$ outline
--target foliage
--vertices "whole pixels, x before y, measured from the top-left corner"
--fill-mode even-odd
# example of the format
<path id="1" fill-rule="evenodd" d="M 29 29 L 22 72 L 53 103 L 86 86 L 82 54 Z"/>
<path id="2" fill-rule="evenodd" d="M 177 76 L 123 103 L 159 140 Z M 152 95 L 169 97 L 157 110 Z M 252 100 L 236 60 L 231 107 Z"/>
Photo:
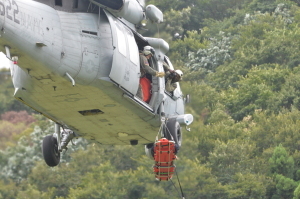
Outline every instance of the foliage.
<path id="1" fill-rule="evenodd" d="M 245 173 L 246 174 L 237 173 L 237 174 L 233 176 L 233 177 L 236 182 L 229 185 L 228 184 L 229 194 L 228 198 L 237 199 L 252 199 L 265 198 L 264 196 L 268 195 L 267 194 L 268 188 L 271 184 L 271 180 L 267 178 L 263 175 L 259 174 Z"/>
<path id="2" fill-rule="evenodd" d="M 5 182 L 4 181 L 0 181 L 0 198 L 3 199 L 15 199 L 17 194 L 17 191 L 16 190 L 18 189 L 15 183 L 14 183 L 10 180 Z"/>
<path id="3" fill-rule="evenodd" d="M 40 150 L 41 142 L 44 135 L 41 131 L 37 126 L 29 137 L 24 137 L 26 136 L 21 137 L 16 146 L 7 149 L 1 153 L 2 159 L 4 159 L 5 165 L 2 161 L 2 167 L 0 175 L 1 175 L 2 179 L 11 179 L 15 181 L 15 182 L 19 182 L 26 178 L 29 173 L 31 172 L 31 168 L 34 166 L 36 161 L 41 159 L 41 155 Z"/>
<path id="4" fill-rule="evenodd" d="M 281 175 L 276 175 L 275 181 L 276 183 L 276 192 L 272 198 L 292 198 L 294 194 L 293 195 L 294 191 L 298 185 L 298 183 L 294 181 L 294 180 Z"/>
<path id="5" fill-rule="evenodd" d="M 0 139 L 2 143 L 0 149 L 4 149 L 8 146 L 12 146 L 15 145 L 22 134 L 23 132 L 27 135 L 29 134 L 28 132 L 32 129 L 28 126 L 35 121 L 35 118 L 31 115 L 30 115 L 25 111 L 15 112 L 17 111 L 9 111 L 1 115 L 0 128 Z"/>
<path id="6" fill-rule="evenodd" d="M 33 123 L 35 120 L 33 116 L 28 114 L 26 111 L 22 111 L 18 112 L 14 111 L 10 111 L 3 113 L 1 116 L 1 120 L 8 121 L 13 124 L 15 124 L 23 122 L 27 125 Z"/>
<path id="7" fill-rule="evenodd" d="M 35 166 L 36 162 L 42 159 L 41 146 L 43 139 L 46 135 L 53 134 L 54 130 L 53 126 L 54 126 L 52 122 L 48 121 L 43 124 L 43 122 L 37 123 L 41 126 L 35 125 L 34 129 L 30 129 L 31 131 L 30 135 L 24 135 L 20 137 L 16 146 L 9 147 L 2 151 L 0 151 L 0 162 L 1 168 L 0 175 L 2 179 L 8 180 L 10 179 L 18 183 L 22 182 L 30 174 L 33 167 Z M 79 139 L 75 147 L 69 147 L 69 151 L 73 152 L 86 146 L 86 140 Z M 63 155 L 61 162 L 69 161 L 69 155 Z M 42 121 L 46 119 L 40 120 Z"/>
<path id="8" fill-rule="evenodd" d="M 278 145 L 280 146 L 276 147 L 272 156 L 269 160 L 270 163 L 271 173 L 278 174 L 291 178 L 293 178 L 294 170 L 294 161 L 292 157 L 289 157 L 284 147 L 281 146 L 283 145 Z"/>
<path id="9" fill-rule="evenodd" d="M 294 196 L 293 199 L 299 199 L 300 197 L 300 185 L 298 185 L 294 192 Z"/>
<path id="10" fill-rule="evenodd" d="M 221 38 L 222 36 L 221 40 L 217 40 L 216 38 L 210 38 L 210 43 L 208 48 L 206 49 L 199 49 L 196 53 L 190 52 L 188 56 L 189 60 L 190 60 L 187 65 L 192 71 L 200 71 L 198 72 L 198 76 L 202 77 L 202 78 L 209 73 L 215 72 L 216 68 L 224 63 L 231 58 L 230 53 L 230 44 L 231 38 L 224 35 L 224 32 L 220 32 Z"/>
<path id="11" fill-rule="evenodd" d="M 228 143 L 223 143 L 217 140 L 215 146 L 214 150 L 209 154 L 209 165 L 212 169 L 212 173 L 216 175 L 218 179 L 222 184 L 226 184 L 234 181 L 233 177 L 237 173 L 249 173 L 254 171 L 255 166 L 255 159 L 252 158 L 255 148 L 255 146 L 248 141 L 244 142 L 236 139 L 232 141 L 228 141 Z M 248 165 L 252 165 L 251 167 Z"/>
<path id="12" fill-rule="evenodd" d="M 0 140 L 2 144 L 1 143 L 0 149 L 4 149 L 9 146 L 14 146 L 16 143 L 20 134 L 27 128 L 25 124 L 23 123 L 13 124 L 9 122 L 5 121 L 0 121 Z"/>
<path id="13" fill-rule="evenodd" d="M 170 48 L 170 52 L 171 56 L 169 57 L 175 65 L 184 65 L 184 63 L 188 62 L 189 58 L 188 54 L 191 52 L 198 51 L 196 50 L 206 48 L 207 43 L 209 43 L 204 40 L 202 33 L 201 35 L 198 31 L 187 31 L 186 35 L 182 36 L 179 35 L 179 36 L 172 41 Z"/>
<path id="14" fill-rule="evenodd" d="M 250 69 L 246 77 L 241 77 L 239 81 L 236 82 L 236 87 L 229 88 L 223 96 L 224 103 L 235 120 L 240 120 L 244 117 L 250 114 L 253 114 L 256 109 L 269 110 L 278 111 L 278 106 L 274 107 L 272 103 L 276 103 L 278 96 L 276 92 L 281 91 L 281 86 L 286 82 L 285 78 L 289 72 L 284 69 L 279 69 L 278 66 L 265 65 L 258 67 L 254 67 Z"/>

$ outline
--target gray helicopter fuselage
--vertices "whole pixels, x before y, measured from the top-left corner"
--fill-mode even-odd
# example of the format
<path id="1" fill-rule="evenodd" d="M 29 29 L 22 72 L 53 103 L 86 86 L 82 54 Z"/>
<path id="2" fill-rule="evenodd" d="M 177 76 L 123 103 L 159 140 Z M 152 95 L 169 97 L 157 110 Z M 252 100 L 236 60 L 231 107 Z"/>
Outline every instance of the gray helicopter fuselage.
<path id="1" fill-rule="evenodd" d="M 172 94 L 165 91 L 165 78 L 152 77 L 152 96 L 150 102 L 146 103 L 137 97 L 140 75 L 139 51 L 146 45 L 152 45 L 156 51 L 156 57 L 151 61 L 154 68 L 159 71 L 163 71 L 163 61 L 167 62 L 173 70 L 173 66 L 165 55 L 168 49 L 168 44 L 161 39 L 145 38 L 136 32 L 135 26 L 94 5 L 86 4 L 83 8 L 88 8 L 92 12 L 67 12 L 54 6 L 30 0 L 0 0 L 0 43 L 1 51 L 5 52 L 8 58 L 14 60 L 18 57 L 18 62 L 10 65 L 12 78 L 15 89 L 14 97 L 57 123 L 72 130 L 78 135 L 102 144 L 129 144 L 133 140 L 141 144 L 145 144 L 153 142 L 161 123 L 159 113 L 164 112 L 167 117 L 184 116 L 184 99 L 179 86 Z M 180 124 L 188 124 L 192 121 L 184 121 Z"/>

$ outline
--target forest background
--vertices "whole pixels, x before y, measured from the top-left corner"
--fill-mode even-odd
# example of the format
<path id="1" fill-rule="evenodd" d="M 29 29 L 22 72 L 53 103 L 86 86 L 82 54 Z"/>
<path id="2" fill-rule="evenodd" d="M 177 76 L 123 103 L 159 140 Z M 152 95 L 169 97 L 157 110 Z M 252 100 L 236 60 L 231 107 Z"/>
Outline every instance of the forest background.
<path id="1" fill-rule="evenodd" d="M 187 105 L 186 111 L 194 115 L 194 122 L 191 126 L 192 132 L 184 131 L 183 145 L 178 155 L 179 159 L 176 163 L 178 174 L 186 199 L 300 199 L 300 55 L 300 0 L 273 0 L 149 0 L 146 4 L 154 4 L 164 12 L 164 23 L 148 30 L 145 35 L 164 38 L 171 45 L 168 55 L 176 68 L 184 71 L 184 79 L 181 83 L 182 90 L 192 96 L 191 103 Z M 117 146 L 95 145 L 83 139 L 78 139 L 76 146 L 70 146 L 68 151 L 64 154 L 60 165 L 54 168 L 49 168 L 42 159 L 41 142 L 44 136 L 53 133 L 53 123 L 40 115 L 36 114 L 12 98 L 13 88 L 9 74 L 2 73 L 0 77 L 0 198 L 9 199 L 41 198 L 72 199 L 82 198 L 127 199 L 179 198 L 178 185 L 174 176 L 175 189 L 171 182 L 157 182 L 152 171 L 152 161 L 144 155 L 144 146 Z"/>

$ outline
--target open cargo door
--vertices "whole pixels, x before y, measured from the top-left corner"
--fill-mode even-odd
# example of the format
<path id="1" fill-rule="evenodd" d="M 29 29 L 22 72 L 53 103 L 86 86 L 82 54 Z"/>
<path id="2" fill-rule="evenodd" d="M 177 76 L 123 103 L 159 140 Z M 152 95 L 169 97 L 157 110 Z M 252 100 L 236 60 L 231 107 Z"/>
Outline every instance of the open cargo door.
<path id="1" fill-rule="evenodd" d="M 139 53 L 137 45 L 133 35 L 132 31 L 121 22 L 114 17 L 110 14 L 106 12 L 107 17 L 108 17 L 111 28 L 113 40 L 114 52 L 113 57 L 112 68 L 109 76 L 112 80 L 131 93 L 131 94 L 136 95 L 138 89 L 140 74 L 140 66 Z"/>

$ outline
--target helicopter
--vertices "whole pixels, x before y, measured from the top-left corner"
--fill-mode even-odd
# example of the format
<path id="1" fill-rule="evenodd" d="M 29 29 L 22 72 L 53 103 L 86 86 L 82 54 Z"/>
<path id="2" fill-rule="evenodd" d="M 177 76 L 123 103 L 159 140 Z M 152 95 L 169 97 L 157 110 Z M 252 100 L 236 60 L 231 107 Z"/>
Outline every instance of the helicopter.
<path id="1" fill-rule="evenodd" d="M 139 55 L 146 46 L 151 46 L 155 51 L 149 62 L 150 66 L 157 71 L 164 72 L 163 64 L 167 63 L 171 70 L 175 69 L 166 54 L 169 49 L 168 43 L 160 38 L 144 37 L 139 32 L 147 22 L 158 24 L 163 22 L 163 13 L 154 5 L 144 6 L 139 0 L 0 0 L 0 49 L 6 56 L 6 62 L 11 72 L 12 81 L 15 89 L 13 97 L 53 121 L 55 126 L 55 132 L 45 137 L 42 145 L 44 158 L 47 165 L 53 167 L 59 164 L 62 151 L 67 149 L 68 143 L 79 136 L 99 144 L 112 145 L 145 145 L 146 155 L 153 153 L 154 138 L 159 133 L 161 137 L 171 140 L 180 148 L 182 141 L 182 126 L 189 130 L 188 126 L 193 122 L 193 115 L 185 113 L 185 105 L 189 100 L 189 95 L 184 96 L 177 81 L 177 87 L 172 93 L 165 90 L 165 77 L 160 78 L 153 76 L 148 77 L 149 82 L 147 92 L 150 98 L 146 100 L 142 99 L 137 95 L 140 84 L 140 78 L 141 72 Z"/>

